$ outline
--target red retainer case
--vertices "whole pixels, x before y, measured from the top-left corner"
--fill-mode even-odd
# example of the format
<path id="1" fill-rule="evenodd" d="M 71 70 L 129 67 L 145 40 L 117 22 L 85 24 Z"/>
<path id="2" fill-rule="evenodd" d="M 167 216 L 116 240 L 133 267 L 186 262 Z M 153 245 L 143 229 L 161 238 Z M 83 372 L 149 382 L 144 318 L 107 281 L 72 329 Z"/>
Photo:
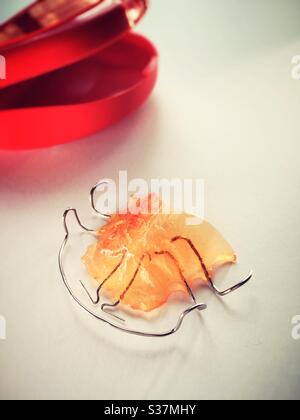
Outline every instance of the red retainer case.
<path id="1" fill-rule="evenodd" d="M 0 26 L 0 54 L 1 58 L 0 85 L 0 149 L 24 149 L 46 147 L 67 142 L 87 136 L 108 127 L 135 110 L 147 99 L 154 87 L 157 78 L 158 66 L 158 56 L 156 48 L 145 38 L 130 31 L 146 12 L 148 4 L 147 0 L 38 0 L 14 17 Z"/>

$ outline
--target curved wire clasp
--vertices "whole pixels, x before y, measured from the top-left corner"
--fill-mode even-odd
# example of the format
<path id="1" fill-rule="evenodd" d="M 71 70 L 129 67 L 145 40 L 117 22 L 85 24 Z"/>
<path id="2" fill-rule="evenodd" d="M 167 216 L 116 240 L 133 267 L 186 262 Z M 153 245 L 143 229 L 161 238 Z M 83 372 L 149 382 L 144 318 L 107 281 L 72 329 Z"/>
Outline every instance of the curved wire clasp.
<path id="1" fill-rule="evenodd" d="M 250 270 L 249 274 L 242 280 L 238 283 L 231 287 L 223 291 L 220 291 L 214 283 L 212 279 L 210 277 L 209 282 L 210 287 L 218 296 L 223 297 L 224 297 L 233 292 L 237 290 L 249 282 L 252 278 L 254 273 L 253 270 Z"/>
<path id="2" fill-rule="evenodd" d="M 101 212 L 97 209 L 95 201 L 95 194 L 98 188 L 103 185 L 109 185 L 109 182 L 106 180 L 100 180 L 94 185 L 90 192 L 90 203 L 94 211 L 103 218 L 107 220 L 108 219 L 112 216 L 110 215 L 108 215 Z"/>
<path id="3" fill-rule="evenodd" d="M 135 330 L 130 329 L 123 326 L 118 325 L 100 316 L 91 310 L 83 303 L 80 300 L 75 294 L 72 289 L 68 281 L 63 262 L 66 248 L 69 240 L 70 234 L 67 221 L 68 215 L 71 213 L 73 213 L 79 226 L 86 232 L 92 234 L 97 234 L 97 231 L 88 228 L 83 225 L 79 218 L 77 210 L 73 208 L 70 208 L 64 212 L 63 219 L 63 223 L 66 235 L 60 249 L 58 259 L 60 272 L 63 280 L 63 282 L 73 300 L 84 310 L 94 318 L 120 331 L 133 335 L 152 338 L 161 338 L 173 335 L 180 329 L 182 325 L 184 320 L 188 315 L 197 310 L 200 311 L 207 309 L 207 306 L 204 304 L 196 304 L 188 308 L 181 313 L 175 327 L 167 331 L 160 333 L 149 333 L 141 331 Z"/>
<path id="4" fill-rule="evenodd" d="M 221 297 L 227 296 L 229 294 L 237 290 L 246 284 L 252 279 L 253 275 L 253 270 L 250 270 L 249 274 L 242 280 L 233 286 L 223 291 L 220 291 L 215 284 L 209 272 L 201 255 L 193 243 L 190 239 L 182 236 L 178 236 L 174 238 L 173 237 L 172 242 L 183 241 L 187 243 L 197 258 L 200 264 L 210 288 L 215 294 Z"/>

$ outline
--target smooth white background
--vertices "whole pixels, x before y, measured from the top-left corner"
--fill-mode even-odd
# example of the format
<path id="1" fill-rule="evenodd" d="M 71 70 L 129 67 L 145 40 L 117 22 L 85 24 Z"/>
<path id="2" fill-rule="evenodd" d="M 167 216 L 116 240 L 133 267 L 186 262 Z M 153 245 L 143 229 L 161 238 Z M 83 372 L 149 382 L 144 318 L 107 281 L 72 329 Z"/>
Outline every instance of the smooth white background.
<path id="1" fill-rule="evenodd" d="M 300 313 L 299 216 L 300 211 L 299 124 L 300 82 L 291 78 L 291 57 L 300 54 L 300 8 L 298 0 L 153 0 L 150 12 L 138 30 L 148 35 L 157 45 L 161 55 L 160 81 L 151 99 L 139 112 L 107 131 L 76 143 L 47 150 L 16 153 L 0 152 L 0 252 L 0 313 L 7 319 L 7 341 L 0 341 L 0 398 L 96 398 L 105 399 L 300 398 L 300 342 L 292 339 L 292 318 Z M 156 341 L 122 335 L 85 317 L 70 301 L 61 283 L 57 265 L 57 253 L 63 234 L 60 217 L 66 206 L 76 206 L 84 218 L 90 215 L 87 196 L 90 187 L 98 178 L 115 177 L 120 169 L 128 169 L 130 177 L 158 177 L 204 178 L 206 185 L 206 217 L 219 228 L 234 246 L 240 258 L 240 265 L 229 273 L 228 285 L 251 267 L 255 268 L 255 278 L 251 284 L 222 302 L 206 291 L 201 297 L 210 307 L 200 320 L 196 315 L 187 320 L 181 332 L 172 338 Z M 24 1 L 0 0 L 0 15 L 3 19 Z"/>

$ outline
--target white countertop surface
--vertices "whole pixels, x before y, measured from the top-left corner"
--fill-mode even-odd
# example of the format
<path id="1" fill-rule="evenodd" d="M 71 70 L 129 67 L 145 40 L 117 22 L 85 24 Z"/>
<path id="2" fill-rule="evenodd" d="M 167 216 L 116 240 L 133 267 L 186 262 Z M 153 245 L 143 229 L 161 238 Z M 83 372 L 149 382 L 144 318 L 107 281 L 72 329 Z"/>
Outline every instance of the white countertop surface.
<path id="1" fill-rule="evenodd" d="M 0 212 L 1 218 L 0 313 L 7 321 L 7 339 L 0 342 L 0 399 L 223 399 L 300 398 L 300 341 L 292 340 L 292 318 L 300 313 L 300 231 L 299 226 L 300 194 L 300 82 L 292 79 L 292 57 L 300 54 L 300 6 L 298 0 L 187 0 L 152 0 L 152 8 L 138 30 L 153 39 L 161 54 L 160 80 L 151 99 L 142 109 L 113 128 L 82 141 L 46 150 L 16 153 L 0 151 Z M 85 316 L 71 302 L 62 285 L 57 264 L 57 254 L 63 235 L 60 217 L 67 206 L 76 206 L 83 217 L 89 217 L 87 194 L 94 181 L 104 177 L 116 178 L 120 169 L 128 169 L 130 177 L 204 178 L 206 187 L 206 218 L 219 227 L 235 248 L 240 258 L 240 266 L 232 270 L 228 283 L 251 267 L 256 271 L 252 283 L 222 301 L 206 292 L 200 296 L 210 306 L 200 319 L 193 314 L 176 336 L 162 340 L 153 340 L 123 335 Z M 21 1 L 1 0 L 0 17 L 8 16 Z"/>

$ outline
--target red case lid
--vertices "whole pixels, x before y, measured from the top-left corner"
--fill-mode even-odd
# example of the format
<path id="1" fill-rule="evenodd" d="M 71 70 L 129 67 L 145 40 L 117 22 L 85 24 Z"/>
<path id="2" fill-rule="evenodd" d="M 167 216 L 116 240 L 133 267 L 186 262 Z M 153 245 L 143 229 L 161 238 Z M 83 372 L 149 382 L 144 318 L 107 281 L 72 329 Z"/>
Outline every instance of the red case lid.
<path id="1" fill-rule="evenodd" d="M 155 85 L 158 59 L 155 47 L 147 39 L 129 32 L 132 28 L 143 16 L 149 4 L 144 0 L 38 0 L 0 27 L 0 53 L 6 60 L 6 80 L 0 80 L 0 123 L 1 127 L 0 148 L 12 149 L 44 147 L 69 141 L 91 134 L 110 125 L 134 110 L 146 100 Z"/>

